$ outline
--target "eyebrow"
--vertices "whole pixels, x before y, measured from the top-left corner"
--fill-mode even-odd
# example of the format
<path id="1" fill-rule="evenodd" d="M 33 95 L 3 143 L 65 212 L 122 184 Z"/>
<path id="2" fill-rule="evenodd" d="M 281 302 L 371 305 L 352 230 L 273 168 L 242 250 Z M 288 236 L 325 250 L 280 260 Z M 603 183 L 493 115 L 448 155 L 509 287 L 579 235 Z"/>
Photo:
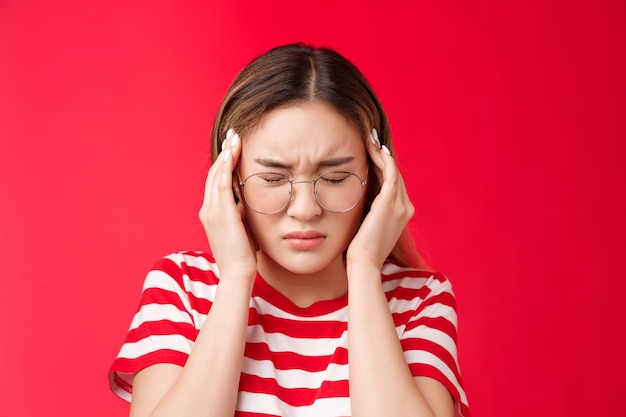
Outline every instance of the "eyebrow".
<path id="1" fill-rule="evenodd" d="M 318 167 L 333 167 L 340 166 L 353 161 L 355 158 L 352 156 L 347 156 L 343 157 L 339 157 L 323 160 L 319 162 Z M 283 163 L 277 160 L 269 158 L 257 158 L 253 160 L 259 164 L 265 167 L 270 168 L 291 169 L 293 167 L 291 165 Z"/>

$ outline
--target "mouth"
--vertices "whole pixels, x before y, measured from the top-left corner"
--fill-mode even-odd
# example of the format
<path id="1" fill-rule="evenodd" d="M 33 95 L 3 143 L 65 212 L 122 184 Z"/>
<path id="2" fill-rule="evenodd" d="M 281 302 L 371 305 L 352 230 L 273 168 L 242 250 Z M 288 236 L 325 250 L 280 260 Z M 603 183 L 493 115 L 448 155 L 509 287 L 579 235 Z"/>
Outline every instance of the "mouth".
<path id="1" fill-rule="evenodd" d="M 291 247 L 295 249 L 301 250 L 314 249 L 320 246 L 324 243 L 326 236 L 320 232 L 312 231 L 298 231 L 289 233 L 283 236 L 283 240 Z"/>

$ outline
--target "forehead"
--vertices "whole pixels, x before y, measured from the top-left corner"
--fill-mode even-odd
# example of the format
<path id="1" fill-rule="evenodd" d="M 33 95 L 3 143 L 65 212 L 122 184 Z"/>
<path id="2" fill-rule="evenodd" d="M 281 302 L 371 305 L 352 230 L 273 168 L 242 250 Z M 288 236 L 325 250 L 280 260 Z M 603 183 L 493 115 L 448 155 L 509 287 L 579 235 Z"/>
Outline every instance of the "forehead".
<path id="1" fill-rule="evenodd" d="M 326 158 L 341 156 L 352 156 L 356 158 L 365 158 L 365 145 L 359 129 L 330 105 L 323 102 L 315 101 L 283 106 L 272 110 L 262 117 L 258 126 L 245 136 L 243 143 L 242 163 L 247 164 L 250 159 L 261 158 L 277 159 L 283 162 L 291 164 L 308 163 L 315 163 Z"/>

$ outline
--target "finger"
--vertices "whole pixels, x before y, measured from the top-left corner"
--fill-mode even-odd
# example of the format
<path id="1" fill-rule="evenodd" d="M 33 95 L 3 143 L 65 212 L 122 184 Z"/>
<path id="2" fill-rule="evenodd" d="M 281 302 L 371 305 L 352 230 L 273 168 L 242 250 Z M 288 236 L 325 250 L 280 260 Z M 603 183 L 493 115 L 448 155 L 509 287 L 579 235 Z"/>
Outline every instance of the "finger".
<path id="1" fill-rule="evenodd" d="M 379 139 L 378 134 L 374 127 L 369 134 L 369 139 L 367 144 L 366 149 L 374 165 L 374 172 L 378 179 L 379 183 L 383 183 L 384 180 L 382 172 L 384 168 L 384 162 L 381 153 L 381 148 Z"/>
<path id="2" fill-rule="evenodd" d="M 221 146 L 221 150 L 224 150 L 227 143 L 232 137 L 235 133 L 234 129 L 232 127 L 228 129 L 224 140 L 222 141 Z"/>
<path id="3" fill-rule="evenodd" d="M 394 195 L 394 206 L 396 206 L 400 215 L 408 220 L 413 216 L 415 209 L 409 197 L 404 180 L 393 157 L 387 148 L 384 145 L 382 149 L 383 155 L 382 155 L 385 165 L 384 173 L 386 180 L 386 184 L 391 193 Z"/>
<path id="4" fill-rule="evenodd" d="M 383 167 L 382 172 L 386 183 L 393 186 L 395 188 L 397 185 L 397 181 L 399 176 L 399 172 L 395 160 L 388 149 L 384 144 L 380 151 L 380 155 L 383 162 Z"/>
<path id="5" fill-rule="evenodd" d="M 395 160 L 391 154 L 390 150 L 384 145 L 381 148 L 382 153 L 382 157 L 384 164 L 384 168 L 383 172 L 387 178 L 393 178 L 395 183 L 395 187 L 398 195 L 402 201 L 408 200 L 408 195 L 405 184 L 404 180 L 400 172 Z"/>
<path id="6" fill-rule="evenodd" d="M 394 159 L 387 148 L 383 146 L 382 153 L 383 153 L 382 157 L 385 163 L 384 175 L 388 186 L 394 190 L 392 191 L 395 196 L 395 201 L 404 206 L 410 203 L 404 180 Z"/>
<path id="7" fill-rule="evenodd" d="M 368 151 L 372 160 L 376 166 L 376 173 L 381 184 L 381 189 L 379 193 L 382 199 L 388 202 L 387 204 L 398 204 L 403 207 L 411 204 L 408 198 L 408 194 L 405 187 L 404 182 L 397 166 L 396 162 L 388 148 L 384 145 L 378 147 L 379 142 L 376 130 L 372 129 L 370 136 L 370 142 L 371 146 L 368 146 Z"/>
<path id="8" fill-rule="evenodd" d="M 369 154 L 376 167 L 378 168 L 377 173 L 379 181 L 383 183 L 385 179 L 394 178 L 398 175 L 397 169 L 394 158 L 391 156 L 391 152 L 385 144 L 381 146 L 377 131 L 374 127 L 370 133 L 370 144 L 367 148 Z"/>
<path id="9" fill-rule="evenodd" d="M 227 205 L 229 200 L 234 202 L 232 195 L 232 186 L 233 182 L 232 175 L 241 151 L 241 142 L 238 135 L 229 129 L 228 137 L 226 143 L 225 149 L 219 154 L 209 170 L 205 184 L 203 203 L 201 211 L 205 213 L 213 206 L 221 206 L 225 200 Z M 224 190 L 228 190 L 230 195 L 228 199 L 224 199 Z"/>
<path id="10" fill-rule="evenodd" d="M 368 153 L 374 165 L 374 171 L 381 187 L 379 192 L 372 205 L 386 207 L 390 204 L 394 204 L 397 199 L 397 188 L 395 179 L 397 176 L 395 161 L 391 156 L 388 147 L 380 145 L 380 141 L 376 129 L 372 129 L 369 136 L 369 142 L 367 148 Z"/>
<path id="11" fill-rule="evenodd" d="M 233 190 L 235 182 L 235 170 L 241 151 L 241 141 L 239 136 L 237 133 L 233 133 L 224 149 L 220 154 L 218 158 L 217 174 L 215 175 L 217 176 L 215 185 L 220 195 L 220 199 L 225 198 L 234 203 Z"/>

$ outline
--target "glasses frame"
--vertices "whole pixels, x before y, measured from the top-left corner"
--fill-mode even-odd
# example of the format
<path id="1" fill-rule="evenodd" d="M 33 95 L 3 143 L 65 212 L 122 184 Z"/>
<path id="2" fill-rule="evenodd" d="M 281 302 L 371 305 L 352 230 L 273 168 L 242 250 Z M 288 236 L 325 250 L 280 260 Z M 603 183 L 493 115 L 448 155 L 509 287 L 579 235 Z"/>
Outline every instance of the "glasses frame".
<path id="1" fill-rule="evenodd" d="M 251 174 L 242 181 L 239 181 L 239 185 L 242 189 L 242 197 L 248 207 L 252 210 L 260 214 L 270 215 L 279 213 L 287 208 L 293 199 L 293 188 L 294 184 L 309 183 L 313 185 L 312 190 L 317 204 L 324 210 L 333 213 L 345 213 L 355 208 L 361 201 L 365 193 L 365 186 L 367 185 L 367 181 L 362 179 L 360 176 L 353 172 L 347 171 L 329 171 L 322 173 L 312 180 L 300 180 L 296 181 L 287 175 L 281 173 L 270 171 L 265 172 L 259 172 Z M 257 210 L 251 206 L 246 197 L 245 188 L 246 183 L 250 178 L 265 174 L 277 175 L 285 178 L 290 184 L 289 197 L 284 205 L 279 209 L 272 212 L 265 212 Z M 328 174 L 347 174 L 355 176 L 359 180 L 361 187 L 361 194 L 358 200 L 350 207 L 340 211 L 330 210 L 321 203 L 318 197 L 316 185 L 318 180 Z"/>

